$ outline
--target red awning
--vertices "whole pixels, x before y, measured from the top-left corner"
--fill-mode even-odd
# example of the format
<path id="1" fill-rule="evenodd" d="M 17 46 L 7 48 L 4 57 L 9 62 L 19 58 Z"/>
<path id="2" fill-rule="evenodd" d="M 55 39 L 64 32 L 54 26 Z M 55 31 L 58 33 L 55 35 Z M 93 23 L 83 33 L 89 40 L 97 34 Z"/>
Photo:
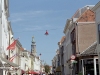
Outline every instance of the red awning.
<path id="1" fill-rule="evenodd" d="M 23 70 L 21 70 L 21 73 L 24 74 L 26 72 Z"/>
<path id="2" fill-rule="evenodd" d="M 38 73 L 33 71 L 29 71 L 28 74 L 38 74 Z"/>

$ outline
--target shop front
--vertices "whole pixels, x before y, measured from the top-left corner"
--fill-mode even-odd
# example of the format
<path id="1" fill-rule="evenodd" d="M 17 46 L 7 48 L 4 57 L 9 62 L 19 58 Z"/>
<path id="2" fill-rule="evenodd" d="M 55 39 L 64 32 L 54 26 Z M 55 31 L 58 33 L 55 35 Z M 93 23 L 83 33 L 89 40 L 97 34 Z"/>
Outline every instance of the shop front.
<path id="1" fill-rule="evenodd" d="M 80 54 L 79 55 L 78 57 L 77 55 L 78 60 L 76 61 L 79 62 L 74 65 L 76 65 L 76 69 L 78 73 L 79 75 L 79 73 L 83 75 L 99 75 L 99 67 L 98 56 L 96 48 L 97 44 L 96 42 L 94 43 L 84 51 Z"/>
<path id="2" fill-rule="evenodd" d="M 99 68 L 98 59 L 97 57 L 95 58 L 96 57 L 92 58 L 88 58 L 82 59 L 79 61 L 79 72 L 83 74 L 84 75 L 89 75 L 87 74 L 94 75 L 99 75 L 99 70 L 98 66 Z"/>
<path id="3" fill-rule="evenodd" d="M 6 59 L 1 56 L 0 57 L 0 75 L 7 75 L 16 74 L 18 69 L 19 71 L 20 69 L 20 68 L 17 64 L 13 63 Z"/>
<path id="4" fill-rule="evenodd" d="M 61 66 L 58 66 L 56 69 L 56 75 L 61 75 Z"/>

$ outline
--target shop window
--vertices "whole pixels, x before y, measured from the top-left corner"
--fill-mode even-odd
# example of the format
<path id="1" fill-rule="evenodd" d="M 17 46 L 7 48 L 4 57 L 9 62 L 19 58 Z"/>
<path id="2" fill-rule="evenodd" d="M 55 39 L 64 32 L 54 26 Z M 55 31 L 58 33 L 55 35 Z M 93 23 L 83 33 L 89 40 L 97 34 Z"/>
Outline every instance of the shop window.
<path id="1" fill-rule="evenodd" d="M 82 60 L 80 60 L 79 63 L 79 70 L 81 73 L 82 69 Z"/>
<path id="2" fill-rule="evenodd" d="M 74 43 L 75 43 L 76 37 L 75 30 L 74 28 L 70 35 L 71 39 L 71 42 Z"/>
<path id="3" fill-rule="evenodd" d="M 85 59 L 84 61 L 84 65 L 85 69 L 84 67 L 85 72 L 84 70 L 85 75 L 89 75 L 87 74 L 93 75 L 94 73 L 94 63 L 93 59 Z"/>
<path id="4" fill-rule="evenodd" d="M 99 75 L 99 63 L 97 58 L 96 60 L 96 67 L 97 75 Z"/>

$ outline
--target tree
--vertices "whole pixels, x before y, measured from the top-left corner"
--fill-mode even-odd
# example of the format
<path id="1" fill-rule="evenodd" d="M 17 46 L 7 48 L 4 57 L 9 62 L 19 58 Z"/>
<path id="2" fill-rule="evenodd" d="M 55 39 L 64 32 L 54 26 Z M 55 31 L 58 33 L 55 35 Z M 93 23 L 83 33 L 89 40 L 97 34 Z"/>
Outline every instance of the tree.
<path id="1" fill-rule="evenodd" d="M 50 71 L 50 66 L 48 65 L 44 65 L 45 71 L 47 73 L 51 72 Z"/>

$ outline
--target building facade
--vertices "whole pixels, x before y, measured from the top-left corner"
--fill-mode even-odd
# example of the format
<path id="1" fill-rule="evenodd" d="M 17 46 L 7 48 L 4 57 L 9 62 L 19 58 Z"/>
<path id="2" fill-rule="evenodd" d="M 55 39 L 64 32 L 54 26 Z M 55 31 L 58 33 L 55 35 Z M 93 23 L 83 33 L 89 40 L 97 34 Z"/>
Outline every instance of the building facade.
<path id="1" fill-rule="evenodd" d="M 88 5 L 84 7 L 78 10 L 71 19 L 68 19 L 64 29 L 65 37 L 65 41 L 63 42 L 67 43 L 63 46 L 65 46 L 64 49 L 67 54 L 65 55 L 67 55 L 66 58 L 67 56 L 66 61 L 67 59 L 66 64 L 66 68 L 68 68 L 64 71 L 68 70 L 66 71 L 69 71 L 65 73 L 68 75 L 72 75 L 79 74 L 80 67 L 82 67 L 82 69 L 81 70 L 83 75 L 85 75 L 89 73 L 91 74 L 95 73 L 93 74 L 96 75 L 96 71 L 94 71 L 98 68 L 95 68 L 95 70 L 93 71 L 89 70 L 89 71 L 86 70 L 91 68 L 85 67 L 86 65 L 84 62 L 83 65 L 84 63 L 83 67 L 81 63 L 81 66 L 79 65 L 80 63 L 92 58 L 93 59 L 92 62 L 96 62 L 96 60 L 94 59 L 97 59 L 97 52 L 95 51 L 96 47 L 96 45 L 94 44 L 96 41 L 96 31 L 95 22 L 94 18 L 95 20 L 95 15 L 93 11 L 91 11 L 91 8 L 93 8 L 93 5 Z M 85 53 L 83 52 L 87 53 L 85 51 L 89 51 L 88 55 L 85 55 L 85 54 L 82 56 L 81 57 L 82 53 Z M 91 63 L 93 66 L 94 67 L 96 66 L 96 63 L 95 64 Z M 94 52 L 91 52 L 91 46 L 93 49 L 92 51 Z M 87 50 L 87 49 L 89 46 L 90 48 Z M 73 55 L 74 57 L 74 58 L 72 57 Z M 82 60 L 81 62 L 79 61 Z M 87 58 L 89 59 L 86 59 Z"/>
<path id="2" fill-rule="evenodd" d="M 33 56 L 34 54 L 34 68 L 33 68 L 35 72 L 40 74 L 40 69 L 41 71 L 40 66 L 41 68 L 41 63 L 40 56 L 37 56 L 36 47 L 36 43 L 34 37 L 32 37 L 31 52 Z"/>
<path id="3" fill-rule="evenodd" d="M 99 63 L 100 61 L 100 1 L 93 7 L 92 11 L 93 10 L 95 14 L 96 27 L 96 32 L 97 36 L 96 34 L 97 38 L 97 51 L 99 59 Z M 97 75 L 100 75 L 100 62 L 99 65 L 99 74 Z"/>
<path id="4" fill-rule="evenodd" d="M 9 0 L 0 0 L 0 37 L 1 35 L 0 42 L 0 54 L 1 52 L 0 56 L 1 54 L 0 59 L 0 63 L 1 61 L 0 67 L 6 66 L 4 67 L 9 67 L 13 66 L 14 67 L 18 67 L 18 65 L 14 64 L 14 63 L 9 61 L 10 56 L 10 52 L 11 51 L 7 50 L 7 48 L 11 43 L 12 36 L 13 34 L 11 26 L 9 20 L 8 22 L 9 12 Z M 5 75 L 9 73 L 10 75 L 11 73 L 11 72 L 7 70 L 0 69 L 0 73 L 3 75 Z"/>

